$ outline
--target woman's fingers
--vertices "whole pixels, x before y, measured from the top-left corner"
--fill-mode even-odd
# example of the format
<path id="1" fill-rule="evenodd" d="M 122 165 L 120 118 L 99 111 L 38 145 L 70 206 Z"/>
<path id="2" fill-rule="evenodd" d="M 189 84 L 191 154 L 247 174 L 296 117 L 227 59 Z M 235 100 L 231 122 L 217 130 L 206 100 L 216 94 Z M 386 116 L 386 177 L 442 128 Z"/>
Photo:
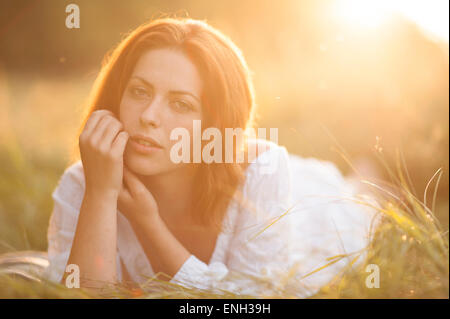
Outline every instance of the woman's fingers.
<path id="1" fill-rule="evenodd" d="M 111 150 L 111 145 L 117 137 L 122 125 L 110 111 L 101 110 L 92 115 L 85 131 L 83 131 L 79 138 L 80 154 L 85 172 L 86 188 L 94 189 L 109 192 L 113 191 L 116 196 L 120 191 L 121 185 L 123 182 L 123 154 L 118 153 L 114 155 Z M 126 139 L 127 134 L 122 134 L 119 140 L 123 140 L 122 144 L 124 144 Z"/>
<path id="2" fill-rule="evenodd" d="M 108 110 L 101 110 L 93 113 L 89 119 L 84 131 L 80 137 L 80 143 L 82 139 L 84 144 L 88 144 L 92 148 L 98 150 L 104 154 L 110 154 L 114 157 L 122 156 L 128 139 L 128 134 L 124 132 L 120 132 L 123 127 L 122 123 L 118 121 L 112 112 Z"/>
<path id="3" fill-rule="evenodd" d="M 107 127 L 110 123 L 112 120 L 111 116 L 107 115 L 104 115 L 97 125 L 95 129 L 92 133 L 89 139 L 92 144 L 91 145 L 97 146 L 99 145 L 102 138 Z"/>
<path id="4" fill-rule="evenodd" d="M 83 130 L 83 134 L 86 136 L 90 136 L 94 130 L 95 128 L 102 118 L 104 116 L 108 114 L 113 115 L 112 111 L 106 110 L 97 110 L 99 111 L 94 111 L 88 119 Z"/>
<path id="5" fill-rule="evenodd" d="M 116 137 L 114 141 L 112 142 L 111 147 L 111 153 L 114 157 L 118 157 L 123 156 L 124 151 L 129 137 L 128 133 L 124 131 L 121 131 Z"/>
<path id="6" fill-rule="evenodd" d="M 114 119 L 110 121 L 105 129 L 101 139 L 99 143 L 101 144 L 98 148 L 103 149 L 110 150 L 113 142 L 123 126 L 120 122 Z"/>

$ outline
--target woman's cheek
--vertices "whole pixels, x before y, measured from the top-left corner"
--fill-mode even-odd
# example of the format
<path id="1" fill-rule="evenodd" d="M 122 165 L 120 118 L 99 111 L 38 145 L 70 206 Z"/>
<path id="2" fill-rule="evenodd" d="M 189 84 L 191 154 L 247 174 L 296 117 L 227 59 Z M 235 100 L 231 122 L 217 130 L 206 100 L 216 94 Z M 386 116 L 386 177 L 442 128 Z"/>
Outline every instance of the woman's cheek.
<path id="1" fill-rule="evenodd" d="M 133 127 L 137 127 L 137 126 L 139 123 L 139 114 L 138 116 L 137 112 L 131 112 L 131 109 L 129 109 L 123 113 L 121 121 L 124 127 L 124 130 L 128 132 L 129 134 L 132 130 L 133 132 Z"/>

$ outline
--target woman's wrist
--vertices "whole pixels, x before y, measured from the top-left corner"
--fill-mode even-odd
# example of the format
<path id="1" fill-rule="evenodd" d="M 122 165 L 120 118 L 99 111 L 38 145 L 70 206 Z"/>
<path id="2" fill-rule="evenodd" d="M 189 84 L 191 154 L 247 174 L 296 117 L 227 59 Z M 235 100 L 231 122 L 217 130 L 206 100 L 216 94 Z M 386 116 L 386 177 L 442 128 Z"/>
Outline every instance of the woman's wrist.
<path id="1" fill-rule="evenodd" d="M 156 214 L 149 214 L 133 220 L 129 220 L 133 228 L 136 232 L 150 233 L 154 233 L 160 231 L 165 225 L 164 221 L 162 219 L 159 214 L 155 213 Z"/>
<path id="2" fill-rule="evenodd" d="M 86 190 L 83 201 L 84 206 L 87 206 L 93 212 L 97 212 L 102 214 L 113 215 L 117 215 L 117 200 L 118 194 L 112 191 Z"/>
<path id="3" fill-rule="evenodd" d="M 93 187 L 86 186 L 85 195 L 87 197 L 94 199 L 115 200 L 116 202 L 119 195 L 119 190 L 111 189 L 104 189 Z"/>

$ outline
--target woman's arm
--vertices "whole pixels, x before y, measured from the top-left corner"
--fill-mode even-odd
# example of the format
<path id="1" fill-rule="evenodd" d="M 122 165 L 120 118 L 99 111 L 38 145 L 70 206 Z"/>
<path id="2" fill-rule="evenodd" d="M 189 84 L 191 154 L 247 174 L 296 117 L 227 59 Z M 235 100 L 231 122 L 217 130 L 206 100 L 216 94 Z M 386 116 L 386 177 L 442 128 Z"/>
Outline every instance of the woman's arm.
<path id="1" fill-rule="evenodd" d="M 134 230 L 153 269 L 156 274 L 160 272 L 171 277 L 163 276 L 158 279 L 169 281 L 178 271 L 181 267 L 191 255 L 191 254 L 177 239 L 168 228 L 165 223 L 159 215 L 154 215 L 142 220 L 138 223 L 131 223 Z"/>
<path id="2" fill-rule="evenodd" d="M 85 193 L 80 210 L 77 226 L 73 241 L 68 264 L 76 264 L 80 271 L 80 286 L 86 287 L 99 288 L 108 283 L 116 283 L 117 219 L 117 202 L 123 176 L 123 154 L 128 137 L 125 132 L 120 132 L 122 125 L 109 110 L 100 110 L 92 113 L 80 137 L 80 150 L 86 183 Z"/>
<path id="3" fill-rule="evenodd" d="M 116 283 L 116 253 L 117 231 L 117 195 L 110 193 L 90 193 L 86 192 L 81 207 L 76 230 L 69 259 L 67 264 L 76 264 L 80 270 L 81 287 L 91 287 L 95 288 L 100 287 L 107 283 Z"/>
<path id="4" fill-rule="evenodd" d="M 121 189 L 118 200 L 118 206 L 120 211 L 126 216 L 143 248 L 144 251 L 155 273 L 161 272 L 171 277 L 175 275 L 191 254 L 176 238 L 171 232 L 159 214 L 158 206 L 153 196 L 141 181 L 130 171 L 125 166 L 123 172 L 126 185 Z M 170 278 L 163 276 L 162 280 L 170 280 Z"/>

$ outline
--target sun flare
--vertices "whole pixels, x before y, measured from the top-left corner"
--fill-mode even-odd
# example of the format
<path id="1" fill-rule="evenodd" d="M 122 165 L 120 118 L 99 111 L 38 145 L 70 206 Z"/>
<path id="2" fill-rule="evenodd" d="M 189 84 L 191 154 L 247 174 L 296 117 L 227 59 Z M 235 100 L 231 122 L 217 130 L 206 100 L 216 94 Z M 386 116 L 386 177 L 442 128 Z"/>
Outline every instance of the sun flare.
<path id="1" fill-rule="evenodd" d="M 430 36 L 442 40 L 449 41 L 449 0 L 375 0 L 337 0 L 335 3 L 334 12 L 335 16 L 343 23 L 355 28 L 376 28 L 383 24 L 391 15 L 399 14 L 418 25 L 421 30 Z"/>

